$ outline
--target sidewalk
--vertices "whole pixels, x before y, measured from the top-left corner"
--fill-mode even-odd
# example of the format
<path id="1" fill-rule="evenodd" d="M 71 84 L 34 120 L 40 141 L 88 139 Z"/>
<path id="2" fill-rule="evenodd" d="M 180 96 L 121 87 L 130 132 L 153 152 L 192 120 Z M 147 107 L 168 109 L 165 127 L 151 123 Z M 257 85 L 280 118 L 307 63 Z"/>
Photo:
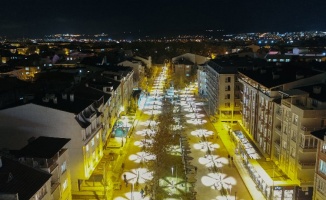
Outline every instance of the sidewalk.
<path id="1" fill-rule="evenodd" d="M 218 133 L 219 138 L 221 139 L 224 145 L 229 153 L 229 155 L 233 157 L 233 162 L 239 173 L 247 188 L 253 199 L 257 199 L 262 200 L 266 199 L 257 187 L 253 180 L 251 178 L 246 168 L 243 164 L 242 160 L 240 156 L 235 154 L 234 151 L 236 148 L 235 144 L 231 139 L 230 135 L 228 133 L 228 124 L 226 123 L 218 122 L 212 123 Z"/>

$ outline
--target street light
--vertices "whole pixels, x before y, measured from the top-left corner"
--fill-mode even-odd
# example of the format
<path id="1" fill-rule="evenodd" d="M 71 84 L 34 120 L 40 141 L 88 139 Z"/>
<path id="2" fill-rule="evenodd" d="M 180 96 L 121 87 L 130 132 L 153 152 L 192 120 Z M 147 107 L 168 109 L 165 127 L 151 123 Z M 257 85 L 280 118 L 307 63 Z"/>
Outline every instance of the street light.
<path id="1" fill-rule="evenodd" d="M 134 191 L 134 181 L 132 182 L 131 193 L 131 200 L 135 199 L 134 198 L 134 193 L 133 195 Z"/>
<path id="2" fill-rule="evenodd" d="M 172 184 L 172 188 L 174 188 L 173 173 L 173 166 L 171 167 L 172 175 L 172 182 L 171 180 Z"/>

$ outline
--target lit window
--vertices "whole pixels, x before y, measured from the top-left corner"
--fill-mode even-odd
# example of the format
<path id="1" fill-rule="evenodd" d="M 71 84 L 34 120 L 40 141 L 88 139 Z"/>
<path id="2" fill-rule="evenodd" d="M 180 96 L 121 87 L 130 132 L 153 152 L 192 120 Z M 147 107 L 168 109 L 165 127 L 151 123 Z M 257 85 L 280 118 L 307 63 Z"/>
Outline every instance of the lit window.
<path id="1" fill-rule="evenodd" d="M 66 189 L 67 189 L 68 183 L 67 179 L 66 178 L 62 185 L 63 191 Z"/>
<path id="2" fill-rule="evenodd" d="M 88 145 L 86 145 L 86 151 L 90 150 L 89 149 Z"/>
<path id="3" fill-rule="evenodd" d="M 94 146 L 95 141 L 94 143 L 94 137 L 91 141 L 91 145 Z"/>
<path id="4" fill-rule="evenodd" d="M 61 174 L 63 174 L 66 170 L 66 166 L 67 168 L 66 163 L 66 161 L 64 161 L 61 166 Z"/>
<path id="5" fill-rule="evenodd" d="M 326 175 L 326 162 L 322 160 L 320 160 L 319 171 L 325 175 Z"/>

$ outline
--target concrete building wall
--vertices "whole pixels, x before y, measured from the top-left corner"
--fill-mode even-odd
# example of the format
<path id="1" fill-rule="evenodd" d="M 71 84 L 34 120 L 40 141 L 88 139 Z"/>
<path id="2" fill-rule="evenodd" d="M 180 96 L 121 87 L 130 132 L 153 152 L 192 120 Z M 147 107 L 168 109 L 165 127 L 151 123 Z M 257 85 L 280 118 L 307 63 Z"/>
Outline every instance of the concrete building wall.
<path id="1" fill-rule="evenodd" d="M 72 189 L 74 191 L 78 190 L 78 179 L 83 180 L 88 179 L 92 171 L 95 166 L 89 166 L 89 162 L 95 165 L 99 162 L 99 158 L 103 155 L 101 137 L 101 129 L 97 129 L 99 130 L 89 138 L 83 141 L 82 136 L 82 130 L 83 130 L 76 120 L 74 114 L 46 107 L 33 104 L 28 104 L 3 110 L 0 111 L 0 119 L 3 123 L 0 124 L 1 133 L 0 148 L 19 149 L 26 145 L 29 138 L 41 136 L 69 138 L 71 139 L 67 146 L 69 150 L 69 158 L 71 171 Z M 89 145 L 89 153 L 86 152 L 86 146 Z M 93 139 L 97 142 L 91 145 L 92 139 Z M 93 162 L 94 159 L 98 161 Z"/>

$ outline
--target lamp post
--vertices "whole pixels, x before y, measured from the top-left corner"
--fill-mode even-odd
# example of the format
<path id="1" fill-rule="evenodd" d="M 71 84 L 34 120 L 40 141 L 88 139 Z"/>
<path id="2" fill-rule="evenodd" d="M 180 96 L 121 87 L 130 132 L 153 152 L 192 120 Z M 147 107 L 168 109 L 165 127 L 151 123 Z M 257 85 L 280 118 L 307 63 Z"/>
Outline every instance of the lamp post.
<path id="1" fill-rule="evenodd" d="M 134 182 L 132 182 L 131 193 L 131 200 L 134 200 L 134 193 L 133 195 L 134 191 Z"/>
<path id="2" fill-rule="evenodd" d="M 172 182 L 171 180 L 172 184 L 172 188 L 174 188 L 173 173 L 173 166 L 171 167 L 172 175 Z"/>

